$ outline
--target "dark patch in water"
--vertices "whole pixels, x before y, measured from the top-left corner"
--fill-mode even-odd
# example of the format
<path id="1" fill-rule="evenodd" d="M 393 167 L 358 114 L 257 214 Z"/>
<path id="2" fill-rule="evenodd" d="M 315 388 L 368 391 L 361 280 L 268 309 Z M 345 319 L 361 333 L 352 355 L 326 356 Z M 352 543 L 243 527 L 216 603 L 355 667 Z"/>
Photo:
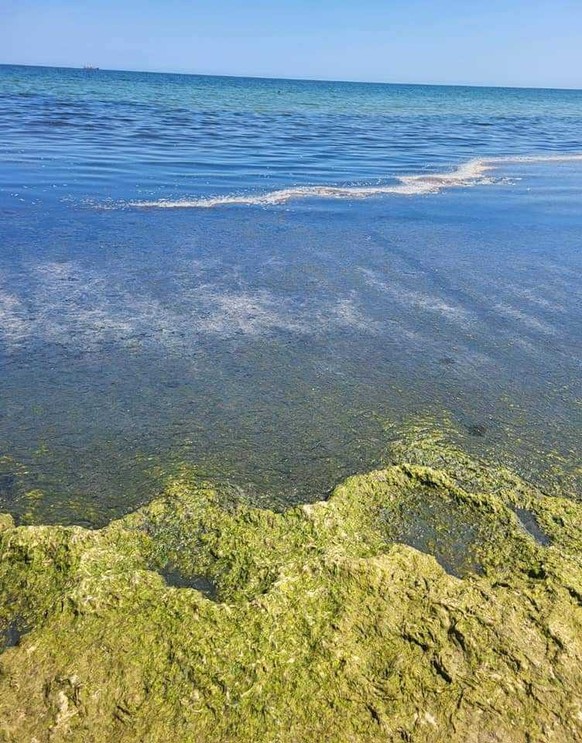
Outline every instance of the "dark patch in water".
<path id="1" fill-rule="evenodd" d="M 456 360 L 452 357 L 448 356 L 446 356 L 439 359 L 439 363 L 443 365 L 448 365 L 446 366 L 454 365 L 456 364 Z"/>
<path id="2" fill-rule="evenodd" d="M 542 546 L 550 546 L 552 542 L 550 538 L 546 535 L 540 527 L 534 513 L 524 508 L 515 508 L 515 512 L 523 528 Z"/>
<path id="3" fill-rule="evenodd" d="M 7 501 L 13 501 L 17 494 L 17 477 L 12 473 L 0 473 L 0 499 Z"/>
<path id="4" fill-rule="evenodd" d="M 487 432 L 487 427 L 482 424 L 472 424 L 467 427 L 468 432 L 471 436 L 480 437 L 484 437 Z"/>
<path id="5" fill-rule="evenodd" d="M 471 522 L 469 515 L 464 513 L 453 503 L 440 498 L 430 498 L 425 493 L 406 503 L 402 512 L 398 514 L 387 511 L 384 515 L 391 537 L 394 541 L 401 542 L 422 552 L 433 555 L 442 567 L 450 574 L 460 578 L 473 574 L 482 574 L 483 568 L 477 557 L 476 546 L 480 537 L 478 525 Z"/>
<path id="6" fill-rule="evenodd" d="M 178 569 L 173 566 L 168 566 L 165 570 L 159 571 L 168 586 L 179 588 L 188 588 L 197 590 L 211 600 L 218 601 L 218 592 L 214 583 L 205 576 L 199 575 L 186 576 Z"/>
<path id="7" fill-rule="evenodd" d="M 0 631 L 0 653 L 10 648 L 18 645 L 22 636 L 25 634 L 27 630 L 23 623 L 17 618 L 11 621 L 6 628 Z"/>

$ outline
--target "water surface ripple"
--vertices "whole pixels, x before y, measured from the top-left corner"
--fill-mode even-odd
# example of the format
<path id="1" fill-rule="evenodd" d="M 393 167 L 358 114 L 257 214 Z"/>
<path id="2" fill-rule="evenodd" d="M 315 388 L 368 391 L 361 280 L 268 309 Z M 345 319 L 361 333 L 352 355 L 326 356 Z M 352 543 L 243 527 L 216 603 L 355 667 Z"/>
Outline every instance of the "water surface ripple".
<path id="1" fill-rule="evenodd" d="M 450 416 L 468 448 L 512 461 L 526 476 L 545 470 L 549 490 L 558 479 L 574 491 L 572 463 L 579 439 L 582 192 L 582 92 L 571 91 L 450 88 L 242 79 L 0 66 L 0 506 L 23 520 L 99 524 L 153 497 L 167 473 L 184 461 L 255 502 L 279 505 L 320 498 L 344 476 L 382 464 L 395 429 L 406 419 L 429 414 Z"/>

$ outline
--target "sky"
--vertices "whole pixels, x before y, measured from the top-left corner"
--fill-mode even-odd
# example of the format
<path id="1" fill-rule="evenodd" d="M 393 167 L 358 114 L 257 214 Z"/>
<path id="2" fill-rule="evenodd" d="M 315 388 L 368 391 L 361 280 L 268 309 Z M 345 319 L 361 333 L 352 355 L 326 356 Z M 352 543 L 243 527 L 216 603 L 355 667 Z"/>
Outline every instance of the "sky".
<path id="1" fill-rule="evenodd" d="M 0 63 L 65 66 L 93 65 L 110 69 L 389 82 L 582 88 L 582 0 L 0 0 Z"/>

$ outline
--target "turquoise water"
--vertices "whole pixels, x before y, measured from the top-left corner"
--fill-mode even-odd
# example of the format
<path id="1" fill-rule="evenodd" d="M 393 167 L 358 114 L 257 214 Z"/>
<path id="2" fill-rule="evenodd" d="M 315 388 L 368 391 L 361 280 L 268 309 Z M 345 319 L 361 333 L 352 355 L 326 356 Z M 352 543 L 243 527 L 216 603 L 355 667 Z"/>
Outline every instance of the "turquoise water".
<path id="1" fill-rule="evenodd" d="M 2 66 L 0 74 L 1 187 L 16 199 L 154 200 L 235 194 L 253 195 L 288 186 L 387 184 L 399 175 L 449 170 L 472 158 L 580 152 L 582 91 L 567 91 L 388 85 L 251 79 Z"/>
<path id="2" fill-rule="evenodd" d="M 396 427 L 413 416 L 449 415 L 470 448 L 517 462 L 523 472 L 554 471 L 575 454 L 580 432 L 580 239 L 582 224 L 582 92 L 572 91 L 448 88 L 225 78 L 0 66 L 0 507 L 26 519 L 99 524 L 153 497 L 166 473 L 185 460 L 254 501 L 276 505 L 320 498 L 345 475 L 381 464 Z"/>

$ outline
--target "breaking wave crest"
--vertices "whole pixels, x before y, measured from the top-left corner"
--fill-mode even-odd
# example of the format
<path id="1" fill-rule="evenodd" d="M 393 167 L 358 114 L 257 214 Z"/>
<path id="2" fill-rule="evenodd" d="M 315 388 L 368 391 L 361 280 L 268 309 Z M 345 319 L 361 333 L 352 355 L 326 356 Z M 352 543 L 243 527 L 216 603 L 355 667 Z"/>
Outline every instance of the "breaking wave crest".
<path id="1" fill-rule="evenodd" d="M 390 194 L 411 195 L 419 195 L 434 194 L 446 189 L 490 184 L 496 181 L 491 172 L 501 165 L 513 163 L 534 163 L 582 161 L 582 154 L 518 156 L 477 158 L 464 163 L 450 172 L 397 176 L 393 184 L 368 186 L 333 186 L 327 185 L 297 186 L 274 190 L 263 194 L 253 194 L 231 195 L 173 200 L 167 199 L 128 202 L 125 206 L 140 208 L 210 208 L 226 205 L 280 205 L 296 199 L 311 198 L 361 199 Z"/>

